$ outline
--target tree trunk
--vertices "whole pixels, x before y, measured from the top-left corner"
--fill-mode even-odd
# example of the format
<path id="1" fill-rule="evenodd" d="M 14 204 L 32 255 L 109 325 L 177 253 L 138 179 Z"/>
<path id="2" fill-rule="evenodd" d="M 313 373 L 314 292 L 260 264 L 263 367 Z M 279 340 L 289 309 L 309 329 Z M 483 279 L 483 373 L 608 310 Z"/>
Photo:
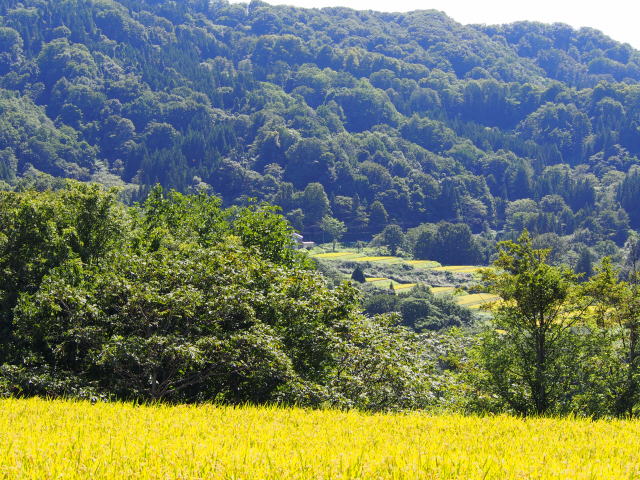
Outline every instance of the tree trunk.
<path id="1" fill-rule="evenodd" d="M 634 321 L 630 328 L 629 360 L 629 368 L 627 378 L 627 413 L 629 417 L 633 416 L 633 412 L 635 401 L 637 394 L 637 383 L 636 378 L 638 365 L 637 367 L 638 354 L 637 350 L 638 344 L 638 324 Z"/>
<path id="2" fill-rule="evenodd" d="M 543 414 L 548 410 L 547 387 L 545 378 L 546 362 L 546 337 L 543 331 L 538 330 L 535 335 L 535 348 L 536 358 L 534 378 L 532 392 L 536 414 Z"/>

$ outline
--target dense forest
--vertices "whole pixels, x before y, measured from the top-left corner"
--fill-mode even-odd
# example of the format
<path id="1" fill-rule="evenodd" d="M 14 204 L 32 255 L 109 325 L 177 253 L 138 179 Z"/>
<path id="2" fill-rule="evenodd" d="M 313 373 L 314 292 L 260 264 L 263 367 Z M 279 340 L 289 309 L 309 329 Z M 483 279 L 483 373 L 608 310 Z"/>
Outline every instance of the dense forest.
<path id="1" fill-rule="evenodd" d="M 264 403 L 369 410 L 444 409 L 462 412 L 509 412 L 519 414 L 574 414 L 592 416 L 636 416 L 640 411 L 640 239 L 632 233 L 619 268 L 606 256 L 587 280 L 566 267 L 549 264 L 549 250 L 537 249 L 526 231 L 515 241 L 500 242 L 494 268 L 483 269 L 480 282 L 497 297 L 484 321 L 422 284 L 405 293 L 372 295 L 362 304 L 360 291 L 351 281 L 332 286 L 304 250 L 295 249 L 291 225 L 268 204 L 223 208 L 219 199 L 203 193 L 187 195 L 153 186 L 145 202 L 129 207 L 116 200 L 117 190 L 67 180 L 63 188 L 53 191 L 0 192 L 0 396 L 37 396 L 172 402 Z"/>
<path id="2" fill-rule="evenodd" d="M 525 227 L 562 262 L 575 266 L 581 259 L 617 254 L 632 229 L 640 228 L 640 53 L 592 29 L 524 22 L 501 26 L 462 26 L 437 10 L 399 14 L 355 11 L 343 8 L 307 9 L 269 5 L 259 1 L 242 4 L 203 0 L 59 0 L 0 0 L 0 186 L 5 189 L 46 188 L 64 177 L 121 187 L 120 196 L 126 203 L 144 199 L 156 182 L 184 193 L 202 191 L 219 196 L 227 207 L 254 198 L 280 206 L 290 223 L 308 239 L 318 240 L 331 223 L 345 226 L 344 241 L 369 240 L 390 224 L 426 232 L 414 255 L 438 255 L 437 243 L 426 242 L 438 223 L 466 224 L 479 243 L 515 237 Z M 489 251 L 478 249 L 473 258 L 480 263 L 489 259 Z"/>
<path id="3" fill-rule="evenodd" d="M 361 312 L 358 290 L 347 282 L 330 290 L 306 254 L 293 249 L 292 228 L 266 204 L 222 209 L 219 199 L 203 194 L 188 196 L 154 187 L 144 204 L 129 208 L 115 200 L 116 192 L 81 183 L 68 183 L 57 192 L 0 192 L 0 396 L 62 396 L 80 398 L 178 402 L 277 403 L 369 409 L 428 407 L 433 396 L 428 385 L 433 370 L 427 348 L 412 331 L 398 325 L 395 315 L 364 316 Z"/>
<path id="4" fill-rule="evenodd" d="M 380 410 L 425 408 L 461 411 L 622 416 L 640 414 L 640 197 L 640 53 L 592 29 L 524 22 L 500 26 L 462 26 L 437 10 L 395 14 L 335 8 L 311 9 L 205 0 L 0 0 L 0 396 L 34 395 L 177 402 L 275 403 Z M 496 299 L 486 312 L 474 313 L 429 286 L 439 273 L 416 273 L 409 265 L 333 267 L 297 250 L 295 230 L 309 240 L 337 243 L 448 265 L 494 265 L 450 290 L 490 293 Z M 364 270 L 390 281 L 387 292 L 367 283 Z M 398 273 L 416 287 L 396 294 L 392 281 Z"/>

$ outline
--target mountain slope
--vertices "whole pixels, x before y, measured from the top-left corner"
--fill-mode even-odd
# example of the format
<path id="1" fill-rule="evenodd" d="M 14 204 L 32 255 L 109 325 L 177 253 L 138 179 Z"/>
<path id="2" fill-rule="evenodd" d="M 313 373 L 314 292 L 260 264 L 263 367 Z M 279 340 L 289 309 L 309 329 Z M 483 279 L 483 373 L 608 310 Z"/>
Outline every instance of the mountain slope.
<path id="1" fill-rule="evenodd" d="M 495 229 L 510 232 L 526 227 L 538 233 L 551 232 L 595 248 L 607 241 L 622 245 L 630 228 L 640 228 L 638 156 L 640 152 L 640 53 L 591 29 L 523 22 L 502 26 L 462 26 L 436 10 L 393 14 L 334 8 L 320 10 L 270 6 L 256 0 L 247 5 L 204 1 L 0 0 L 0 109 L 3 113 L 0 134 L 0 179 L 8 189 L 36 171 L 124 186 L 131 199 L 139 199 L 155 182 L 184 191 L 203 188 L 222 197 L 227 204 L 252 196 L 279 204 L 295 227 L 311 238 L 318 235 L 320 219 L 329 214 L 346 223 L 348 239 L 368 239 L 390 222 L 406 228 L 442 220 L 468 223 L 475 233 Z"/>

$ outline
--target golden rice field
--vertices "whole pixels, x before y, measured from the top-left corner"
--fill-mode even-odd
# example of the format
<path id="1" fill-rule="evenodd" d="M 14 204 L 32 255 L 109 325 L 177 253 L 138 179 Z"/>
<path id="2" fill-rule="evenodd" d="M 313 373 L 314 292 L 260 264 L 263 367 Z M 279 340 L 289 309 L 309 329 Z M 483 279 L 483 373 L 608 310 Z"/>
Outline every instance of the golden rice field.
<path id="1" fill-rule="evenodd" d="M 355 255 L 354 253 L 348 252 L 343 251 L 341 252 L 333 252 L 314 254 L 313 257 L 320 258 L 335 258 L 346 257 Z"/>
<path id="2" fill-rule="evenodd" d="M 434 271 L 446 271 L 454 273 L 472 273 L 487 267 L 469 266 L 441 266 L 433 268 Z"/>
<path id="3" fill-rule="evenodd" d="M 401 257 L 385 255 L 369 255 L 362 253 L 358 253 L 354 251 L 343 250 L 336 252 L 313 253 L 310 255 L 314 258 L 329 260 L 368 262 L 391 264 L 405 263 L 412 265 L 417 268 L 430 268 L 440 266 L 438 262 L 427 260 L 406 260 Z"/>
<path id="4" fill-rule="evenodd" d="M 394 290 L 403 290 L 412 288 L 416 286 L 418 284 L 414 283 L 410 283 L 404 284 L 403 284 L 398 283 L 394 284 Z"/>
<path id="5" fill-rule="evenodd" d="M 92 405 L 86 402 L 5 399 L 0 401 L 0 477 L 6 479 L 261 479 L 396 479 L 631 479 L 640 477 L 640 422 L 623 420 L 597 421 L 569 419 L 521 419 L 505 416 L 481 418 L 452 415 L 432 416 L 424 414 L 367 414 L 352 412 L 246 407 L 239 408 L 210 406 L 136 406 L 118 403 Z"/>
<path id="6" fill-rule="evenodd" d="M 478 293 L 474 294 L 454 296 L 455 300 L 459 305 L 472 309 L 479 309 L 485 305 L 496 301 L 500 299 L 500 297 L 489 293 Z M 399 283 L 384 277 L 367 277 L 365 282 L 383 285 L 387 285 L 390 281 L 395 291 L 407 290 L 416 286 L 416 283 Z M 431 291 L 435 294 L 453 294 L 456 288 L 452 287 L 431 287 Z"/>
<path id="7" fill-rule="evenodd" d="M 398 258 L 400 257 L 386 256 L 362 256 L 360 257 L 352 259 L 355 261 L 362 262 L 368 261 L 369 262 L 390 261 L 397 260 L 397 261 L 401 261 L 402 260 Z"/>
<path id="8" fill-rule="evenodd" d="M 400 257 L 388 256 L 369 256 L 351 251 L 344 250 L 337 252 L 318 253 L 311 255 L 316 258 L 354 261 L 361 262 L 402 263 L 410 265 L 415 268 L 424 268 L 436 271 L 444 271 L 454 273 L 474 273 L 483 268 L 492 268 L 469 265 L 441 266 L 438 262 L 427 260 L 407 260 Z M 480 309 L 483 305 L 499 300 L 497 296 L 491 295 L 487 293 L 455 296 L 457 304 L 473 309 Z M 368 277 L 365 282 L 380 285 L 386 285 L 390 282 L 396 291 L 407 290 L 417 285 L 414 283 L 399 283 L 383 277 Z M 434 294 L 453 293 L 455 289 L 451 287 L 431 287 Z"/>
<path id="9" fill-rule="evenodd" d="M 500 300 L 499 296 L 488 293 L 475 293 L 477 294 L 472 294 L 460 296 L 456 298 L 456 302 L 460 305 L 472 309 L 476 308 L 477 309 L 486 304 L 494 302 Z"/>
<path id="10" fill-rule="evenodd" d="M 385 277 L 368 277 L 364 280 L 368 283 L 383 284 L 388 285 L 390 282 L 393 286 L 394 290 L 404 290 L 412 288 L 416 286 L 416 283 L 400 283 Z"/>
<path id="11" fill-rule="evenodd" d="M 449 293 L 453 293 L 456 289 L 453 287 L 431 287 L 431 292 L 435 294 Z"/>

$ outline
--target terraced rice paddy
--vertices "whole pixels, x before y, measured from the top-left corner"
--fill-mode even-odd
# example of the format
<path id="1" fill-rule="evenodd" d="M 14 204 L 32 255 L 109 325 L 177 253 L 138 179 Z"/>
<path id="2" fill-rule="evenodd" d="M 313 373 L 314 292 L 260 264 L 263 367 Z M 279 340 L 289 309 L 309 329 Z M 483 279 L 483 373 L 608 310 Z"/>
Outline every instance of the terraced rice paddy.
<path id="1" fill-rule="evenodd" d="M 313 253 L 310 255 L 314 258 L 331 260 L 350 261 L 395 264 L 405 263 L 413 266 L 417 268 L 431 268 L 440 266 L 438 262 L 427 260 L 406 260 L 401 257 L 385 255 L 370 255 L 366 253 L 359 253 L 355 251 L 346 250 L 335 252 L 331 252 Z"/>
<path id="2" fill-rule="evenodd" d="M 468 308 L 474 309 L 478 309 L 484 305 L 500 300 L 499 296 L 486 293 L 477 293 L 475 294 L 463 295 L 456 298 L 457 303 Z"/>
<path id="3" fill-rule="evenodd" d="M 395 281 L 388 278 L 380 277 L 369 277 L 364 280 L 368 283 L 381 284 L 379 285 L 387 286 L 392 283 L 394 290 L 404 290 L 412 288 L 418 284 L 414 283 L 400 283 Z"/>
<path id="4" fill-rule="evenodd" d="M 405 260 L 405 264 L 406 263 L 416 268 L 434 268 L 440 266 L 439 262 L 428 260 Z"/>
<path id="5" fill-rule="evenodd" d="M 313 257 L 318 258 L 337 258 L 348 257 L 358 255 L 350 252 L 330 252 L 328 253 L 322 253 L 313 255 Z"/>
<path id="6" fill-rule="evenodd" d="M 280 479 L 385 479 L 408 480 L 433 479 L 631 479 L 640 477 L 640 422 L 635 420 L 525 419 L 506 416 L 466 417 L 455 415 L 433 416 L 421 413 L 373 415 L 353 412 L 254 407 L 184 406 L 136 406 L 129 404 L 4 399 L 0 401 L 0 477 L 6 479 L 213 479 L 275 480 Z"/>
<path id="7" fill-rule="evenodd" d="M 365 262 L 394 261 L 400 261 L 402 260 L 397 257 L 387 256 L 362 256 L 364 257 L 359 257 L 353 259 L 356 261 L 361 262 Z"/>
<path id="8" fill-rule="evenodd" d="M 416 286 L 418 284 L 412 283 L 408 283 L 406 284 L 398 284 L 394 285 L 394 290 L 403 290 L 412 288 Z"/>
<path id="9" fill-rule="evenodd" d="M 431 291 L 435 294 L 451 293 L 452 295 L 455 290 L 455 287 L 431 287 Z"/>
<path id="10" fill-rule="evenodd" d="M 321 259 L 354 262 L 368 262 L 386 264 L 405 264 L 417 269 L 426 269 L 435 271 L 468 274 L 473 274 L 485 267 L 474 266 L 470 265 L 448 266 L 441 266 L 438 262 L 427 260 L 407 260 L 403 258 L 385 255 L 369 255 L 366 253 L 359 253 L 355 251 L 345 250 L 339 252 L 317 253 L 312 255 L 312 257 Z M 474 309 L 478 309 L 483 305 L 494 301 L 498 298 L 489 294 L 473 294 L 471 295 L 463 295 L 455 297 L 457 302 L 461 305 Z M 368 277 L 365 282 L 374 284 L 387 289 L 390 283 L 396 291 L 405 291 L 417 285 L 416 283 L 400 283 L 385 277 Z M 455 288 L 451 287 L 433 287 L 432 290 L 434 294 L 454 294 Z"/>
<path id="11" fill-rule="evenodd" d="M 432 268 L 435 271 L 445 271 L 459 273 L 473 273 L 487 267 L 471 266 L 440 266 Z"/>

